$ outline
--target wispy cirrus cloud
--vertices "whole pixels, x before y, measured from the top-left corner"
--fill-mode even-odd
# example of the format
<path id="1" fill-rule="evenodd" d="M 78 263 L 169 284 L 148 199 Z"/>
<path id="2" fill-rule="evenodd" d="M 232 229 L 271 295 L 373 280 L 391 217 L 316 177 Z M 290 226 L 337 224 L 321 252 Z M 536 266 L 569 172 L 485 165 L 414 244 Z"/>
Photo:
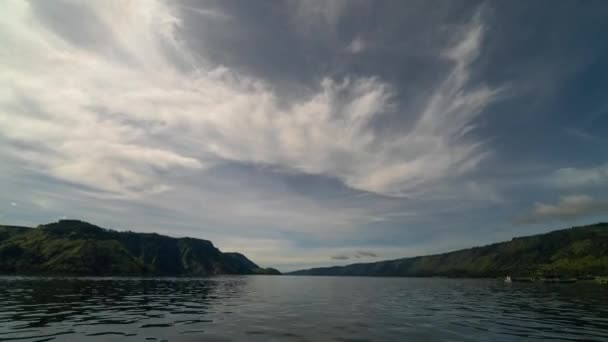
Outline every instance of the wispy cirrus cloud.
<path id="1" fill-rule="evenodd" d="M 79 5 L 92 20 L 78 22 L 81 36 L 73 37 L 55 21 L 42 20 L 40 4 L 7 1 L 0 42 L 8 49 L 18 53 L 0 55 L 2 79 L 0 133 L 10 141 L 43 146 L 52 153 L 40 153 L 34 149 L 16 152 L 23 161 L 56 178 L 78 183 L 119 195 L 135 196 L 146 193 L 163 191 L 174 186 L 162 175 L 166 172 L 196 170 L 225 161 L 272 165 L 280 169 L 337 178 L 350 188 L 390 196 L 401 196 L 471 171 L 489 153 L 482 144 L 469 136 L 476 119 L 487 105 L 494 101 L 499 90 L 470 83 L 470 68 L 482 48 L 484 27 L 479 17 L 462 31 L 455 44 L 444 49 L 443 57 L 452 67 L 438 86 L 430 91 L 428 102 L 419 112 L 407 114 L 417 118 L 412 126 L 404 126 L 396 134 L 380 130 L 371 123 L 388 112 L 401 111 L 394 102 L 395 90 L 392 85 L 376 77 L 321 78 L 315 88 L 284 105 L 277 96 L 272 84 L 224 66 L 210 66 L 204 55 L 190 53 L 180 34 L 181 21 L 178 10 L 162 0 L 124 6 L 119 2 L 88 3 Z M 193 66 L 184 72 L 183 65 Z"/>

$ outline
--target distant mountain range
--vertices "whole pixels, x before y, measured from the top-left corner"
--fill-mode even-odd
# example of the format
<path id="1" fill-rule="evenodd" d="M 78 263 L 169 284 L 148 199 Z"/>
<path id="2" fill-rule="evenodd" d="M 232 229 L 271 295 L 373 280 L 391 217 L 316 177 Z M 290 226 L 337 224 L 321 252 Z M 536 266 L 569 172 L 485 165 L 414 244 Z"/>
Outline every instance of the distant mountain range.
<path id="1" fill-rule="evenodd" d="M 510 241 L 456 251 L 448 253 L 368 263 L 361 263 L 342 266 L 315 268 L 288 273 L 294 275 L 359 276 L 410 276 L 417 277 L 436 276 L 459 277 L 502 277 L 506 275 L 525 277 L 569 277 L 591 275 L 608 275 L 608 223 L 600 223 L 592 225 L 570 228 L 532 236 L 514 238 Z"/>
<path id="2" fill-rule="evenodd" d="M 278 270 L 261 268 L 240 253 L 223 253 L 209 241 L 195 238 L 174 238 L 152 233 L 120 232 L 99 227 L 86 222 L 75 220 L 62 220 L 58 222 L 39 226 L 35 228 L 14 226 L 0 226 L 0 274 L 33 275 L 117 276 L 141 275 L 160 276 L 201 276 L 225 274 L 280 274 Z"/>

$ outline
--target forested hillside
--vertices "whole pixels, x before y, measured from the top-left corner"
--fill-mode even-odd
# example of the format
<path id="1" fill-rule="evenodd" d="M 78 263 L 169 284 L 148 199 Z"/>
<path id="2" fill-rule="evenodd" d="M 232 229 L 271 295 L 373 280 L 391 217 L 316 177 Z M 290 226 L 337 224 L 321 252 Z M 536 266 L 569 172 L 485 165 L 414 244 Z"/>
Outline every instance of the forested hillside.
<path id="1" fill-rule="evenodd" d="M 443 276 L 466 277 L 492 277 L 509 275 L 530 277 L 539 276 L 545 277 L 558 276 L 608 275 L 608 223 L 599 223 L 593 225 L 570 228 L 532 236 L 515 238 L 510 241 L 441 254 L 343 266 L 316 268 L 292 272 L 295 275 L 391 276 Z"/>
<path id="2" fill-rule="evenodd" d="M 279 272 L 272 269 L 262 269 L 243 255 L 238 253 L 223 253 L 213 245 L 210 241 L 192 238 L 174 238 L 152 233 L 120 232 L 102 228 L 85 222 L 74 220 L 61 220 L 61 221 L 32 228 L 11 226 L 0 226 L 0 274 L 89 275 L 93 276 L 116 275 L 200 276 L 222 274 L 274 274 Z"/>

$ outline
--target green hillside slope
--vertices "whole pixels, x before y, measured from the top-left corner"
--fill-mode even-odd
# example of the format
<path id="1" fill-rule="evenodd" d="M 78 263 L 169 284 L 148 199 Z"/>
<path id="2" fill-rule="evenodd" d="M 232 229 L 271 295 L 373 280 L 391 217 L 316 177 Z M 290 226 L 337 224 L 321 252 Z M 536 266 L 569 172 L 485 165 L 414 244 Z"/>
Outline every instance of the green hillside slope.
<path id="1" fill-rule="evenodd" d="M 58 222 L 32 228 L 8 226 L 0 226 L 0 273 L 6 274 L 115 276 L 122 275 L 196 276 L 223 274 L 252 274 L 266 272 L 240 253 L 223 253 L 209 241 L 191 238 L 173 238 L 156 234 L 112 231 L 85 222 L 74 220 L 62 220 Z"/>
<path id="2" fill-rule="evenodd" d="M 509 275 L 525 277 L 542 276 L 553 276 L 608 275 L 608 222 L 593 225 L 570 228 L 532 236 L 516 238 L 509 241 L 442 254 L 368 263 L 352 264 L 353 265 L 307 269 L 290 273 L 296 275 L 393 276 L 442 276 L 465 277 L 492 277 Z"/>

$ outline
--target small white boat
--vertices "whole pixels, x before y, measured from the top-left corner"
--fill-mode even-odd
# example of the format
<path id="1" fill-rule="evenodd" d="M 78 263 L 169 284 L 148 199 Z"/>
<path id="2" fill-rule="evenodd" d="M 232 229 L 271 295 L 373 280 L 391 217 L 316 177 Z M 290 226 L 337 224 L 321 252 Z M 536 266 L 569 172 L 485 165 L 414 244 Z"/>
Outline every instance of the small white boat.
<path id="1" fill-rule="evenodd" d="M 506 276 L 504 280 L 505 283 L 512 283 L 512 280 L 510 276 Z"/>

